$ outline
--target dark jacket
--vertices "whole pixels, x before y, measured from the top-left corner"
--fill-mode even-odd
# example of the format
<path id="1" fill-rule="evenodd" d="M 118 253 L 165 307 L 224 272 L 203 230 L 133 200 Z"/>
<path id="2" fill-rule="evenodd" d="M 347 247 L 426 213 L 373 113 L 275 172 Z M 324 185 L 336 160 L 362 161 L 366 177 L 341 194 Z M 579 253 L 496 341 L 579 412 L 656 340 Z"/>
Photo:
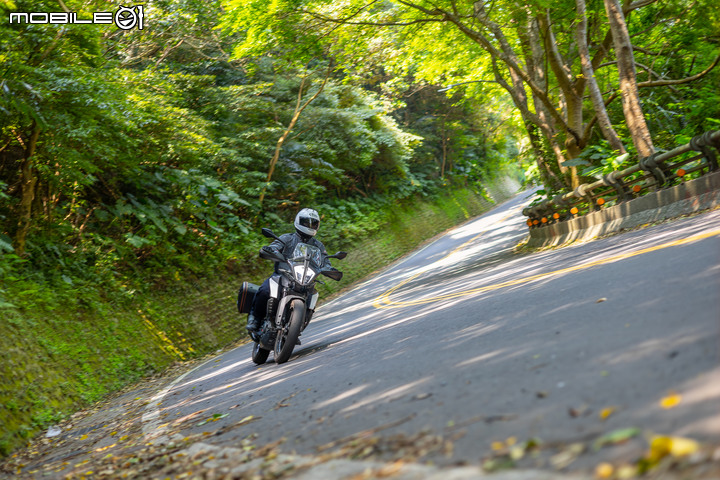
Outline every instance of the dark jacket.
<path id="1" fill-rule="evenodd" d="M 323 254 L 324 261 L 323 268 L 331 268 L 331 264 L 327 256 L 327 252 L 324 246 L 320 241 L 313 237 L 310 237 L 307 241 L 303 241 L 298 232 L 282 234 L 280 238 L 284 244 L 276 240 L 268 246 L 273 249 L 281 252 L 287 257 L 291 255 L 298 243 L 305 243 L 319 248 Z M 278 270 L 280 267 L 276 261 L 275 266 L 275 273 L 279 274 Z"/>

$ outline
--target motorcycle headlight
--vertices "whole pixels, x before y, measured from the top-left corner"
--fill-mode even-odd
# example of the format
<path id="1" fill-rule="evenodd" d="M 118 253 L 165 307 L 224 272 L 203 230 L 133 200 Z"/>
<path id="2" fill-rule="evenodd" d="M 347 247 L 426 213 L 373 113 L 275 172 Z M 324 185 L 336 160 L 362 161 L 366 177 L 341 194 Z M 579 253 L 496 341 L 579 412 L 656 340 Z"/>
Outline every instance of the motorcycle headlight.
<path id="1" fill-rule="evenodd" d="M 306 284 L 310 282 L 316 274 L 311 268 L 302 266 L 294 266 L 293 271 L 296 281 L 301 284 Z"/>

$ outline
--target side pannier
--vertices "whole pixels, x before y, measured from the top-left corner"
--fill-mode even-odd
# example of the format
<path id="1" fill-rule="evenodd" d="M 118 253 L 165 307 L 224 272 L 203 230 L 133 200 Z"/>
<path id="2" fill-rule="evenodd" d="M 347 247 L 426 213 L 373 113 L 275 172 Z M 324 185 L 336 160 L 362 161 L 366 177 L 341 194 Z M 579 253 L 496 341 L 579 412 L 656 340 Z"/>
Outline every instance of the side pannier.
<path id="1" fill-rule="evenodd" d="M 253 303 L 254 297 L 258 290 L 260 286 L 247 282 L 243 282 L 241 287 L 238 292 L 237 305 L 239 314 L 245 314 L 249 313 Z"/>

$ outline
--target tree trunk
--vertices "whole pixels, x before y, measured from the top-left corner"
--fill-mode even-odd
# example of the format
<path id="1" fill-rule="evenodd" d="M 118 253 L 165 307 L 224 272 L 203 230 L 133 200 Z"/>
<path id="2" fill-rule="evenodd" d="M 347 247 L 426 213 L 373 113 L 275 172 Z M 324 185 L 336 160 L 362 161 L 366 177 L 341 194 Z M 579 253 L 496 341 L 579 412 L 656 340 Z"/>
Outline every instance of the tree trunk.
<path id="1" fill-rule="evenodd" d="M 554 190 L 563 190 L 566 186 L 559 176 L 554 172 L 548 163 L 545 150 L 542 139 L 541 133 L 539 127 L 533 124 L 525 122 L 525 126 L 536 160 L 539 172 L 543 180 L 544 185 Z"/>
<path id="2" fill-rule="evenodd" d="M 25 153 L 21 168 L 21 198 L 18 210 L 19 217 L 17 230 L 14 241 L 16 254 L 24 257 L 25 251 L 27 234 L 30 228 L 32 217 L 32 206 L 35 195 L 35 189 L 37 180 L 32 163 L 40 130 L 39 126 L 33 120 L 31 134 L 28 142 L 25 148 Z"/>
<path id="3" fill-rule="evenodd" d="M 525 17 L 524 22 L 520 22 L 516 30 L 520 43 L 529 75 L 542 88 L 547 88 L 547 74 L 545 70 L 544 55 L 537 21 L 526 6 L 524 13 Z M 558 174 L 551 168 L 546 157 L 546 145 L 542 140 L 543 130 L 539 126 L 529 123 L 526 119 L 525 128 L 536 156 L 537 165 L 545 185 L 555 190 L 560 190 L 565 186 Z M 533 92 L 532 96 L 539 121 L 548 128 L 550 124 L 550 120 L 544 108 L 538 108 L 540 103 Z M 558 170 L 562 175 L 561 162 L 557 162 Z"/>
<path id="4" fill-rule="evenodd" d="M 627 126 L 638 154 L 642 157 L 646 157 L 655 152 L 651 137 L 642 109 L 639 96 L 632 45 L 623 11 L 617 0 L 604 0 L 605 7 L 614 41 L 618 69 L 623 110 Z"/>
<path id="5" fill-rule="evenodd" d="M 444 179 L 445 175 L 445 171 L 447 158 L 447 139 L 448 141 L 446 126 L 446 119 L 444 115 L 442 118 L 442 139 L 441 143 L 442 147 L 442 154 L 441 173 L 440 177 Z"/>
<path id="6" fill-rule="evenodd" d="M 553 178 L 549 184 L 555 187 L 559 184 L 565 184 L 564 178 L 556 176 L 550 165 L 538 134 L 541 132 L 552 148 L 559 171 L 563 172 L 562 163 L 565 159 L 562 150 L 557 144 L 554 137 L 554 129 L 545 115 L 544 105 L 536 98 L 533 91 L 533 98 L 538 115 L 529 110 L 527 95 L 521 79 L 513 73 L 512 69 L 508 69 L 513 84 L 512 88 L 502 75 L 497 61 L 493 58 L 492 63 L 495 81 L 509 93 L 515 105 L 520 112 L 531 142 L 541 173 L 545 172 Z"/>
<path id="7" fill-rule="evenodd" d="M 577 13 L 579 18 L 577 25 L 576 35 L 576 39 L 580 56 L 583 75 L 587 84 L 599 126 L 605 138 L 613 150 L 622 154 L 627 151 L 613 127 L 606 109 L 603 97 L 596 79 L 592 61 L 590 57 L 587 39 L 587 20 L 585 0 L 576 0 Z"/>
<path id="8" fill-rule="evenodd" d="M 563 107 L 565 118 L 564 128 L 566 133 L 564 146 L 570 159 L 576 158 L 581 152 L 586 140 L 580 136 L 583 129 L 583 103 L 582 92 L 577 91 L 572 81 L 572 73 L 569 65 L 563 59 L 557 47 L 557 41 L 554 35 L 548 11 L 538 16 L 537 21 L 543 34 L 542 36 L 548 63 L 557 81 L 561 95 L 560 103 Z M 548 131 L 548 138 L 555 151 L 561 168 L 564 173 L 569 171 L 570 181 L 570 186 L 575 189 L 579 184 L 576 167 L 567 168 L 562 166 L 561 162 L 565 160 L 554 134 Z M 545 112 L 546 116 L 551 117 L 550 112 L 545 108 L 539 110 L 537 105 L 536 110 Z M 534 97 L 543 100 L 541 96 L 533 91 Z M 546 102 L 542 101 L 543 106 Z"/>

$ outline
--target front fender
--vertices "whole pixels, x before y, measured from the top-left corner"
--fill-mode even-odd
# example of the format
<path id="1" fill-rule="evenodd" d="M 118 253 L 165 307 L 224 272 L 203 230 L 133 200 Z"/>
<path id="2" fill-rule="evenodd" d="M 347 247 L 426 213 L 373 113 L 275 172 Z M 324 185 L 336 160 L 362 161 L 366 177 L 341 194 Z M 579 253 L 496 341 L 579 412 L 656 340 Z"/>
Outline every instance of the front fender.
<path id="1" fill-rule="evenodd" d="M 306 306 L 306 298 L 296 295 L 287 295 L 281 298 L 276 311 L 275 324 L 277 328 L 281 328 L 283 326 L 283 322 L 282 322 L 285 311 L 289 303 L 296 299 L 301 301 Z"/>

